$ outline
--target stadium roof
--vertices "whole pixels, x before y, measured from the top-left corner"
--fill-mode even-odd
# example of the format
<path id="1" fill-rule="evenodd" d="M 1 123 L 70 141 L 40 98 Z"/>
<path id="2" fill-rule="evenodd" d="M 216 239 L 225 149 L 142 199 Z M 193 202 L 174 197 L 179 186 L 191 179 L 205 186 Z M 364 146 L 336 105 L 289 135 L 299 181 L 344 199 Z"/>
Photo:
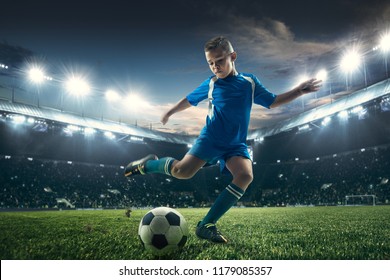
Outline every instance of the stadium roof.
<path id="1" fill-rule="evenodd" d="M 269 127 L 255 130 L 248 133 L 248 139 L 259 139 L 263 137 L 274 135 L 311 122 L 321 119 L 339 112 L 356 106 L 383 96 L 390 92 L 390 79 L 387 79 L 370 86 L 351 93 L 329 104 L 320 106 L 298 115 L 279 122 Z"/>
<path id="2" fill-rule="evenodd" d="M 140 127 L 130 125 L 123 123 L 101 120 L 85 117 L 70 113 L 50 108 L 45 108 L 19 103 L 12 103 L 6 100 L 0 100 L 0 111 L 2 111 L 24 115 L 62 123 L 76 125 L 82 127 L 88 127 L 105 131 L 110 131 L 115 133 L 126 134 L 160 141 L 185 144 L 189 144 L 193 142 L 194 138 L 189 136 L 176 134 L 165 133 Z"/>
<path id="3" fill-rule="evenodd" d="M 84 117 L 71 113 L 50 108 L 38 107 L 30 105 L 18 103 L 13 103 L 7 100 L 0 100 L 0 111 L 14 113 L 63 123 L 76 125 L 82 127 L 89 127 L 101 130 L 147 138 L 160 141 L 183 144 L 190 144 L 194 142 L 195 137 L 191 136 L 161 132 L 123 123 Z M 248 140 L 258 139 L 268 136 L 274 135 L 291 129 L 326 117 L 341 111 L 348 109 L 375 99 L 390 93 L 390 79 L 386 79 L 368 87 L 351 93 L 329 104 L 317 107 L 293 117 L 281 121 L 265 128 L 249 131 L 248 136 Z"/>

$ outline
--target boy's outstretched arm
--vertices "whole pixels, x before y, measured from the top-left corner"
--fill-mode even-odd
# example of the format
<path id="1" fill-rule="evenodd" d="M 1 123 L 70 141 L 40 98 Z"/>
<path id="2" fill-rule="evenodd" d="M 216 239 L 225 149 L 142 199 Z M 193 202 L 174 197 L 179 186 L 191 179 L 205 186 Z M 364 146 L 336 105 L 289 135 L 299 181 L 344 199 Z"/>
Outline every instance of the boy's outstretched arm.
<path id="1" fill-rule="evenodd" d="M 308 93 L 317 91 L 320 89 L 322 81 L 315 79 L 311 79 L 309 80 L 304 82 L 295 88 L 287 92 L 281 94 L 276 97 L 275 101 L 271 104 L 270 108 L 278 107 L 279 106 L 288 103 L 301 96 Z"/>
<path id="2" fill-rule="evenodd" d="M 163 125 L 165 125 L 168 121 L 170 117 L 171 116 L 176 113 L 184 110 L 192 106 L 188 101 L 186 97 L 182 98 L 177 104 L 172 107 L 172 108 L 162 115 L 161 120 L 160 120 Z"/>

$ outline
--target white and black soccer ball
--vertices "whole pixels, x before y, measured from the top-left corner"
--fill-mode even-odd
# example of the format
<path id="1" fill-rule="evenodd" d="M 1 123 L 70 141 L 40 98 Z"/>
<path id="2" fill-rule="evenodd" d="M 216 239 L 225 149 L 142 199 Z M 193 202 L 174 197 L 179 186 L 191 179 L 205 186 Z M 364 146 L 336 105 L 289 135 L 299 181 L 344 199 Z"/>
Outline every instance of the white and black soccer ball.
<path id="1" fill-rule="evenodd" d="M 167 207 L 159 207 L 153 209 L 144 215 L 140 222 L 139 227 L 138 234 L 142 244 L 143 244 L 144 248 L 153 254 L 158 255 L 163 255 L 171 252 L 183 247 L 187 240 L 189 231 L 187 223 L 185 219 L 177 210 Z"/>

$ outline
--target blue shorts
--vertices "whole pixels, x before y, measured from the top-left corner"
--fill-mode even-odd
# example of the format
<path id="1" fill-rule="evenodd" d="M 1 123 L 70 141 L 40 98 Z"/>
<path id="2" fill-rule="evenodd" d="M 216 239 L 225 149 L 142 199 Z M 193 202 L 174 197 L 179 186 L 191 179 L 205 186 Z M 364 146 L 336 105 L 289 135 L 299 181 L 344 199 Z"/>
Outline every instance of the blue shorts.
<path id="1" fill-rule="evenodd" d="M 206 166 L 207 165 L 216 165 L 219 161 L 220 167 L 220 171 L 223 173 L 230 173 L 226 166 L 226 161 L 234 156 L 241 156 L 245 158 L 251 159 L 246 144 L 237 145 L 231 146 L 224 146 L 216 144 L 206 138 L 200 137 L 202 138 L 198 138 L 193 146 L 188 152 L 188 154 L 195 156 L 207 162 Z"/>

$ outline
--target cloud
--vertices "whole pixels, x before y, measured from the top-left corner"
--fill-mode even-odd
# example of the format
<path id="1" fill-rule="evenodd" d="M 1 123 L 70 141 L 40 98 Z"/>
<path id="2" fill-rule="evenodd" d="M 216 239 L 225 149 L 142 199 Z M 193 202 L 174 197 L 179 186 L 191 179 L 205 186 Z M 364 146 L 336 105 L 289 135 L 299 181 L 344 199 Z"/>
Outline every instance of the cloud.
<path id="1" fill-rule="evenodd" d="M 284 105 L 286 106 L 277 107 L 270 110 L 263 108 L 259 106 L 254 106 L 252 109 L 250 125 L 249 130 L 255 130 L 261 128 L 268 127 L 280 121 L 288 118 L 295 114 L 298 114 L 302 112 L 302 107 L 296 106 L 292 106 Z"/>
<path id="2" fill-rule="evenodd" d="M 153 129 L 164 132 L 181 134 L 192 135 L 198 135 L 205 123 L 205 119 L 208 112 L 208 110 L 205 102 L 204 102 L 195 107 L 191 107 L 181 112 L 179 112 L 171 116 L 167 124 L 163 125 L 160 121 L 161 116 L 175 105 L 173 103 L 169 103 L 161 105 L 153 105 L 153 110 L 144 111 L 142 115 L 142 121 L 138 124 L 149 127 L 152 124 Z"/>
<path id="3" fill-rule="evenodd" d="M 244 63 L 258 63 L 259 67 L 265 70 L 270 77 L 276 77 L 279 79 L 284 79 L 279 74 L 289 74 L 294 73 L 297 68 L 302 68 L 307 67 L 307 62 L 314 57 L 319 57 L 333 50 L 336 46 L 332 43 L 326 43 L 307 40 L 297 40 L 295 35 L 287 25 L 281 21 L 268 18 L 264 18 L 259 20 L 255 19 L 245 18 L 237 16 L 232 16 L 233 25 L 231 25 L 230 36 L 234 41 L 243 56 Z"/>

